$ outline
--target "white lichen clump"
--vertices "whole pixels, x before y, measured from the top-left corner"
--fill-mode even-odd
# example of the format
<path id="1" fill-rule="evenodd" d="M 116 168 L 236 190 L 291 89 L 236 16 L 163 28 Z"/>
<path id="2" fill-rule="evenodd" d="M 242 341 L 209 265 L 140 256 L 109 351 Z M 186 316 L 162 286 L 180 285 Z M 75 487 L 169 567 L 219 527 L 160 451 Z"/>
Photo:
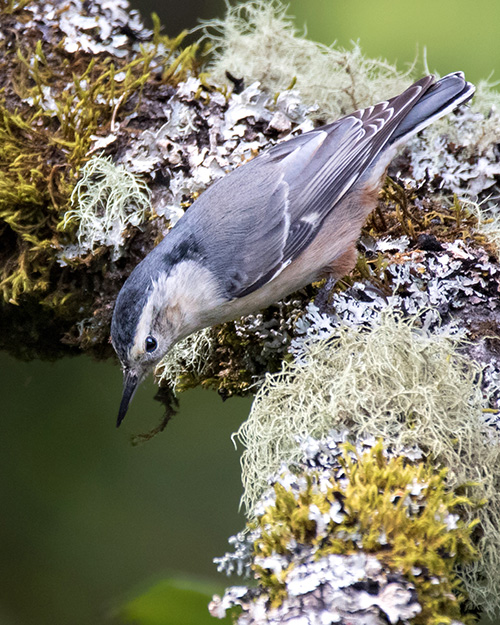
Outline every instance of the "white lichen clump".
<path id="1" fill-rule="evenodd" d="M 479 248 L 471 248 L 459 241 L 452 243 L 437 243 L 439 251 L 410 250 L 408 238 L 402 237 L 396 240 L 382 239 L 375 241 L 363 238 L 362 243 L 372 254 L 383 252 L 389 263 L 378 271 L 373 269 L 371 278 L 356 283 L 349 289 L 333 293 L 329 302 L 329 310 L 321 314 L 314 303 L 309 304 L 305 315 L 296 323 L 291 352 L 299 362 L 305 351 L 304 343 L 331 337 L 339 326 L 357 327 L 378 325 L 383 313 L 389 309 L 420 318 L 422 328 L 435 334 L 469 338 L 477 325 L 500 313 L 500 303 L 495 295 L 500 289 L 500 268 L 490 260 L 486 251 Z M 375 285 L 383 280 L 393 292 L 388 296 Z"/>
<path id="2" fill-rule="evenodd" d="M 61 44 L 68 53 L 74 53 L 80 51 L 96 54 L 105 53 L 120 57 L 125 57 L 129 53 L 130 40 L 123 30 L 134 33 L 138 40 L 151 36 L 151 31 L 144 28 L 139 12 L 129 8 L 128 0 L 94 0 L 90 3 L 86 3 L 85 10 L 82 10 L 83 0 L 68 0 L 63 7 L 58 5 L 51 7 L 36 3 L 30 3 L 29 10 L 34 18 L 43 22 L 45 28 L 55 25 L 61 32 L 63 36 Z"/>
<path id="3" fill-rule="evenodd" d="M 99 246 L 105 246 L 110 249 L 115 260 L 121 255 L 124 242 L 123 236 L 128 226 L 139 226 L 145 219 L 150 209 L 150 192 L 146 183 L 120 165 L 115 165 L 111 159 L 96 156 L 90 159 L 81 170 L 79 179 L 71 197 L 72 208 L 66 212 L 62 225 L 63 230 L 76 223 L 78 245 L 71 245 L 64 249 L 60 255 L 62 265 L 64 260 L 77 256 L 82 256 L 93 251 Z"/>

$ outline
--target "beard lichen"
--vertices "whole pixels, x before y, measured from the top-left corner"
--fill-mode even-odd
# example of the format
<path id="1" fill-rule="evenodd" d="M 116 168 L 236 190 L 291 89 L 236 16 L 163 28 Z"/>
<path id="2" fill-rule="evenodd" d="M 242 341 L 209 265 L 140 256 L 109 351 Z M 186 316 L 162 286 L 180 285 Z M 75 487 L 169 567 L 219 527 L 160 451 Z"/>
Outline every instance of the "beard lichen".
<path id="1" fill-rule="evenodd" d="M 270 93 L 281 93 L 292 85 L 300 91 L 302 101 L 307 105 L 315 105 L 318 111 L 311 116 L 326 121 L 332 121 L 352 111 L 397 94 L 409 86 L 411 69 L 405 74 L 386 61 L 371 59 L 363 55 L 359 45 L 354 45 L 351 50 L 344 50 L 336 46 L 327 46 L 308 40 L 296 27 L 286 5 L 279 1 L 255 0 L 228 6 L 226 16 L 219 20 L 211 20 L 205 23 L 204 35 L 212 47 L 211 73 L 218 81 L 227 82 L 227 71 L 235 76 L 244 78 L 248 82 L 259 81 L 263 88 Z"/>
<path id="2" fill-rule="evenodd" d="M 123 246 L 123 235 L 128 227 L 141 225 L 150 209 L 150 192 L 148 187 L 141 179 L 129 172 L 122 165 L 114 165 L 110 157 L 92 157 L 81 169 L 78 181 L 70 198 L 71 208 L 65 212 L 63 220 L 59 225 L 60 229 L 67 232 L 76 226 L 76 235 L 78 243 L 63 248 L 60 255 L 61 261 L 65 262 L 72 258 L 85 256 L 95 250 L 96 246 L 104 246 L 110 249 L 114 258 L 118 257 Z"/>
<path id="3" fill-rule="evenodd" d="M 202 374 L 213 351 L 213 342 L 210 329 L 204 329 L 190 335 L 175 345 L 158 365 L 155 371 L 157 381 L 160 386 L 166 386 L 172 389 L 181 391 L 188 387 L 189 382 L 185 381 L 186 369 L 190 372 L 191 376 L 195 377 L 197 383 Z"/>
<path id="4" fill-rule="evenodd" d="M 478 483 L 471 491 L 476 499 L 485 499 L 489 502 L 478 512 L 482 534 L 478 542 L 480 559 L 465 570 L 464 578 L 468 593 L 474 603 L 492 611 L 498 606 L 500 543 L 498 528 L 500 524 L 500 442 L 497 431 L 485 424 L 484 416 L 491 406 L 481 385 L 482 367 L 457 351 L 459 340 L 449 335 L 431 335 L 397 314 L 383 313 L 378 324 L 369 329 L 361 326 L 341 327 L 328 339 L 305 343 L 303 356 L 284 366 L 280 373 L 268 376 L 257 395 L 248 419 L 237 433 L 245 448 L 242 459 L 244 490 L 243 500 L 251 514 L 266 484 L 266 477 L 276 472 L 282 462 L 292 464 L 300 460 L 301 452 L 296 440 L 308 436 L 323 437 L 332 429 L 348 429 L 355 438 L 365 435 L 382 437 L 386 445 L 400 446 L 418 444 L 437 466 L 448 468 L 447 482 L 452 488 L 465 483 Z"/>

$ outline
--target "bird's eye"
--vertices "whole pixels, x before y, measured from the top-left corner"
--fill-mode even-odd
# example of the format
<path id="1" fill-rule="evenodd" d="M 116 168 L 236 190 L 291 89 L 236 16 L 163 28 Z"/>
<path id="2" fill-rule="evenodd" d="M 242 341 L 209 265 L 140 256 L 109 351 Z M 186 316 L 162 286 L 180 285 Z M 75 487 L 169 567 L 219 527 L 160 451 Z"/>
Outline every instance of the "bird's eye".
<path id="1" fill-rule="evenodd" d="M 157 340 L 153 337 L 148 335 L 145 341 L 145 348 L 148 353 L 151 353 L 155 351 L 157 347 Z"/>

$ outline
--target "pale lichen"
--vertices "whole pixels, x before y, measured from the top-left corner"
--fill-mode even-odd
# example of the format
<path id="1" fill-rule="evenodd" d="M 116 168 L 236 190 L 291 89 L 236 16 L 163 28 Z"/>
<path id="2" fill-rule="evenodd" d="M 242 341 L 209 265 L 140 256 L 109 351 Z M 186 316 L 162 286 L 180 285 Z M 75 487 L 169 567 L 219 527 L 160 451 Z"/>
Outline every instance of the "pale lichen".
<path id="1" fill-rule="evenodd" d="M 278 473 L 269 479 L 271 486 L 262 496 L 255 509 L 255 518 L 247 524 L 247 532 L 231 539 L 237 551 L 216 560 L 219 569 L 231 574 L 235 569 L 244 570 L 257 582 L 257 586 L 228 588 L 223 599 L 216 597 L 211 606 L 212 615 L 222 617 L 230 607 L 240 606 L 242 612 L 237 621 L 239 625 L 257 624 L 265 617 L 265 623 L 288 623 L 297 613 L 304 624 L 347 622 L 363 623 L 404 622 L 437 624 L 460 618 L 469 620 L 459 606 L 464 597 L 457 568 L 477 557 L 472 538 L 475 521 L 464 521 L 460 514 L 475 512 L 478 504 L 452 490 L 446 480 L 447 469 L 436 471 L 429 462 L 421 462 L 422 454 L 418 448 L 393 447 L 390 452 L 372 438 L 358 438 L 356 446 L 347 442 L 347 433 L 332 433 L 320 440 L 308 437 L 299 445 L 302 456 L 294 465 L 282 465 Z"/>
<path id="2" fill-rule="evenodd" d="M 111 250 L 113 258 L 117 259 L 123 251 L 124 233 L 129 226 L 139 226 L 146 218 L 150 210 L 150 192 L 148 186 L 137 176 L 129 172 L 121 165 L 115 165 L 110 158 L 95 156 L 90 159 L 81 170 L 78 181 L 71 196 L 71 208 L 65 213 L 60 225 L 60 230 L 67 230 L 76 225 L 77 245 L 71 244 L 63 249 L 60 254 L 60 264 L 64 263 L 68 258 L 81 257 L 93 251 L 99 246 L 105 246 Z"/>
<path id="3" fill-rule="evenodd" d="M 382 437 L 387 445 L 403 446 L 417 443 L 438 465 L 449 468 L 448 481 L 451 486 L 468 482 L 478 482 L 475 492 L 479 498 L 485 497 L 489 503 L 479 512 L 483 536 L 479 544 L 481 559 L 465 571 L 466 586 L 472 600 L 492 611 L 498 606 L 497 588 L 500 583 L 500 537 L 498 533 L 500 522 L 500 441 L 498 432 L 485 423 L 484 412 L 490 410 L 490 400 L 499 390 L 481 386 L 482 367 L 458 352 L 458 339 L 448 335 L 432 335 L 418 327 L 420 320 L 412 323 L 393 313 L 386 313 L 374 327 L 333 327 L 330 339 L 312 341 L 306 346 L 302 362 L 285 364 L 281 373 L 268 377 L 256 396 L 249 418 L 237 433 L 245 448 L 242 459 L 245 503 L 251 512 L 266 484 L 265 477 L 277 471 L 282 461 L 294 464 L 302 454 L 296 440 L 307 436 L 322 437 L 333 428 L 348 428 L 354 437 L 368 434 Z"/>
<path id="4" fill-rule="evenodd" d="M 477 221 L 477 231 L 483 235 L 487 241 L 493 245 L 496 252 L 496 256 L 500 258 L 500 205 L 496 199 L 486 198 L 480 202 L 469 200 L 463 200 L 464 205 L 468 211 L 473 214 Z"/>
<path id="5" fill-rule="evenodd" d="M 202 375 L 207 365 L 207 361 L 211 358 L 213 350 L 214 342 L 212 338 L 210 329 L 204 329 L 192 334 L 175 345 L 157 366 L 155 372 L 156 379 L 159 385 L 166 385 L 175 390 L 179 384 L 184 373 L 188 371 L 197 377 Z"/>
<path id="6" fill-rule="evenodd" d="M 427 182 L 437 191 L 441 191 L 445 195 L 451 193 L 467 201 L 485 200 L 500 193 L 500 150 L 498 146 L 500 142 L 500 94 L 497 93 L 497 104 L 485 113 L 482 97 L 486 97 L 481 91 L 468 107 L 463 107 L 459 112 L 442 118 L 427 128 L 409 143 L 408 150 L 410 174 L 404 181 L 414 186 Z"/>
<path id="7" fill-rule="evenodd" d="M 351 51 L 332 46 L 325 46 L 309 40 L 296 27 L 286 5 L 279 1 L 256 0 L 228 6 L 225 18 L 208 21 L 204 27 L 204 34 L 213 48 L 213 59 L 210 64 L 211 73 L 219 82 L 228 82 L 226 72 L 250 82 L 259 81 L 266 93 L 280 93 L 294 84 L 300 94 L 304 104 L 317 106 L 314 118 L 330 121 L 359 108 L 397 94 L 411 83 L 410 72 L 402 73 L 397 70 L 396 66 L 385 61 L 370 59 L 363 55 L 359 46 L 355 44 Z"/>

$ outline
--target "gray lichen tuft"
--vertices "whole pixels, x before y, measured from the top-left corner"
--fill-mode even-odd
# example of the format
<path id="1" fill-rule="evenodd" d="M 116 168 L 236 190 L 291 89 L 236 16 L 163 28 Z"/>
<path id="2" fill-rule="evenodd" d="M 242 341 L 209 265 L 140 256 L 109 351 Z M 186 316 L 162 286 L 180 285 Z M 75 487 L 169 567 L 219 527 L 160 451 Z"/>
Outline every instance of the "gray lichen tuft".
<path id="1" fill-rule="evenodd" d="M 303 102 L 307 105 L 317 107 L 313 117 L 327 121 L 332 121 L 354 110 L 385 99 L 404 90 L 411 82 L 410 72 L 403 74 L 393 65 L 385 61 L 370 59 L 363 55 L 359 46 L 355 45 L 352 50 L 346 50 L 333 46 L 325 46 L 309 40 L 298 31 L 291 16 L 287 14 L 287 6 L 278 0 L 254 0 L 228 7 L 226 15 L 223 19 L 210 21 L 205 24 L 205 36 L 213 47 L 214 53 L 210 68 L 215 79 L 221 82 L 227 82 L 226 71 L 249 82 L 258 81 L 267 93 L 281 93 L 293 84 L 300 93 Z"/>
<path id="2" fill-rule="evenodd" d="M 61 265 L 71 258 L 84 256 L 94 251 L 99 246 L 110 248 L 114 261 L 123 253 L 124 241 L 124 234 L 128 227 L 141 225 L 150 211 L 150 190 L 143 181 L 120 165 L 113 164 L 110 157 L 106 158 L 97 156 L 90 159 L 80 171 L 79 178 L 70 199 L 71 207 L 64 215 L 59 229 L 67 231 L 76 225 L 77 244 L 71 244 L 62 249 L 60 256 Z"/>

